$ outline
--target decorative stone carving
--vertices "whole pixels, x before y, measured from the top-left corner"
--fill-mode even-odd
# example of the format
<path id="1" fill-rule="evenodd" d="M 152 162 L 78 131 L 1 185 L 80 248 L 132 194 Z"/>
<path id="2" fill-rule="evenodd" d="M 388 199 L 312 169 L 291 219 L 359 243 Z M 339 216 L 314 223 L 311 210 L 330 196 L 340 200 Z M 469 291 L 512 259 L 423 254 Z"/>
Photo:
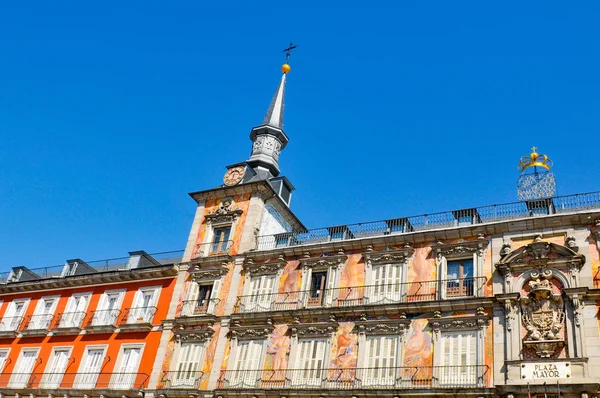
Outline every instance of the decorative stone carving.
<path id="1" fill-rule="evenodd" d="M 274 329 L 272 326 L 267 327 L 255 326 L 249 326 L 247 327 L 232 327 L 231 331 L 231 335 L 232 339 L 259 339 L 268 337 Z"/>
<path id="2" fill-rule="evenodd" d="M 359 333 L 371 335 L 401 335 L 408 329 L 410 325 L 410 321 L 404 320 L 399 321 L 397 320 L 392 321 L 384 320 L 378 320 L 374 321 L 364 321 L 357 323 Z"/>
<path id="3" fill-rule="evenodd" d="M 441 241 L 439 241 L 431 247 L 438 258 L 444 257 L 448 259 L 463 258 L 473 255 L 474 253 L 480 256 L 488 245 L 489 241 L 485 239 L 479 239 L 472 241 L 466 241 L 458 243 L 445 244 Z"/>
<path id="4" fill-rule="evenodd" d="M 407 262 L 413 254 L 414 250 L 409 247 L 397 250 L 393 250 L 387 249 L 380 251 L 376 252 L 371 250 L 366 249 L 368 250 L 362 254 L 364 259 L 372 265 L 391 264 L 389 263 L 403 264 Z"/>
<path id="5" fill-rule="evenodd" d="M 254 276 L 263 275 L 270 275 L 275 274 L 281 270 L 285 267 L 287 263 L 284 257 L 280 256 L 276 261 L 271 262 L 267 262 L 255 264 L 252 258 L 247 258 L 243 265 L 244 269 L 250 274 Z"/>
<path id="6" fill-rule="evenodd" d="M 503 257 L 507 255 L 511 252 L 512 248 L 510 243 L 503 243 L 502 247 L 499 254 L 500 254 L 501 257 Z"/>
<path id="7" fill-rule="evenodd" d="M 495 266 L 500 270 L 508 267 L 513 272 L 517 269 L 546 268 L 550 266 L 557 267 L 566 267 L 567 263 L 573 263 L 573 266 L 581 268 L 585 262 L 585 256 L 579 254 L 569 247 L 559 245 L 554 243 L 541 241 L 538 236 L 535 241 L 525 246 L 519 248 L 502 257 L 500 261 Z"/>
<path id="8" fill-rule="evenodd" d="M 563 326 L 565 317 L 564 304 L 560 294 L 554 294 L 552 291 L 552 271 L 546 270 L 541 273 L 534 272 L 531 275 L 532 280 L 529 281 L 530 292 L 527 297 L 521 297 L 522 320 L 528 332 L 524 340 L 524 345 L 532 345 L 539 357 L 546 358 L 552 356 L 556 349 L 564 345 L 564 341 L 561 336 L 561 330 Z"/>
<path id="9" fill-rule="evenodd" d="M 482 316 L 476 316 L 456 318 L 434 318 L 430 320 L 430 324 L 434 332 L 445 331 L 451 331 L 469 329 L 482 329 L 490 323 L 490 318 L 486 315 Z"/>
<path id="10" fill-rule="evenodd" d="M 235 206 L 233 199 L 226 198 L 228 199 L 223 199 L 219 206 L 219 208 L 205 216 L 205 220 L 210 223 L 214 224 L 219 223 L 231 223 L 235 221 L 243 212 L 242 210 Z"/>
<path id="11" fill-rule="evenodd" d="M 204 329 L 195 329 L 187 330 L 182 328 L 182 329 L 175 333 L 175 338 L 177 342 L 203 342 L 207 341 L 211 339 L 215 332 L 212 328 L 209 327 Z"/>
<path id="12" fill-rule="evenodd" d="M 301 265 L 303 268 L 322 269 L 326 269 L 330 267 L 340 267 L 347 261 L 347 257 L 341 249 L 336 255 L 326 255 L 319 257 L 310 257 L 310 253 L 305 253 L 304 257 L 299 260 Z"/>
<path id="13" fill-rule="evenodd" d="M 572 236 L 568 236 L 565 238 L 565 242 L 566 246 L 575 252 L 578 252 L 579 248 L 577 245 L 576 238 Z"/>
<path id="14" fill-rule="evenodd" d="M 204 268 L 206 267 L 195 266 L 192 268 L 190 268 L 190 273 L 192 274 L 192 278 L 196 281 L 207 280 L 213 280 L 218 279 L 225 275 L 228 271 L 228 267 L 225 265 L 221 265 L 223 266 Z"/>
<path id="15" fill-rule="evenodd" d="M 294 324 L 291 328 L 291 332 L 293 336 L 300 337 L 327 337 L 336 331 L 339 325 L 336 323 L 331 322 L 326 324 Z"/>

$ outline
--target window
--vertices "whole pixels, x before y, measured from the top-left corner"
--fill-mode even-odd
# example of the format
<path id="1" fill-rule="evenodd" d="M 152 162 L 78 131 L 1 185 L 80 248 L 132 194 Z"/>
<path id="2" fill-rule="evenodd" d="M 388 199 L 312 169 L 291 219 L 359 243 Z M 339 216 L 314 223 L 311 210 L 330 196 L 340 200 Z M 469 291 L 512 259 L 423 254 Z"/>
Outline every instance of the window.
<path id="1" fill-rule="evenodd" d="M 66 306 L 65 311 L 62 315 L 59 326 L 61 328 L 75 328 L 80 327 L 86 314 L 86 312 L 90 297 L 90 293 L 84 293 L 80 294 L 75 294 L 69 298 Z"/>
<path id="2" fill-rule="evenodd" d="M 454 297 L 473 296 L 474 290 L 473 259 L 465 259 L 461 260 L 447 261 L 446 297 Z"/>
<path id="3" fill-rule="evenodd" d="M 106 291 L 101 297 L 92 323 L 94 326 L 101 325 L 114 325 L 120 313 L 120 309 L 124 291 Z"/>
<path id="4" fill-rule="evenodd" d="M 170 378 L 171 388 L 189 388 L 191 389 L 198 388 L 198 380 L 199 382 L 201 368 L 204 357 L 204 343 L 185 343 L 181 345 L 178 357 L 179 357 L 175 370 Z"/>
<path id="5" fill-rule="evenodd" d="M 322 371 L 325 367 L 325 351 L 327 344 L 326 339 L 317 339 L 315 340 L 302 340 L 298 341 L 296 368 L 297 369 L 292 376 L 292 383 L 296 385 L 311 386 L 318 386 L 326 375 L 324 375 Z"/>
<path id="6" fill-rule="evenodd" d="M 10 349 L 0 349 L 0 374 L 2 374 L 7 360 Z"/>
<path id="7" fill-rule="evenodd" d="M 235 386 L 255 387 L 256 380 L 258 379 L 262 362 L 263 341 L 259 340 L 252 340 L 248 341 L 241 341 L 237 343 L 236 358 L 234 365 L 234 373 L 230 385 Z"/>
<path id="8" fill-rule="evenodd" d="M 207 314 L 213 314 L 219 301 L 221 278 L 211 283 L 204 284 L 200 284 L 196 282 L 191 282 L 189 290 L 184 304 L 182 308 L 182 316 L 189 316 Z"/>
<path id="9" fill-rule="evenodd" d="M 29 381 L 33 370 L 38 358 L 38 348 L 34 348 L 32 349 L 23 349 L 21 352 L 14 369 L 9 383 L 9 387 L 14 388 L 27 388 L 29 385 Z"/>
<path id="10" fill-rule="evenodd" d="M 12 331 L 17 331 L 22 321 L 25 312 L 29 302 L 29 299 L 21 299 L 19 300 L 14 300 L 8 304 L 8 307 L 0 324 L 0 328 L 3 330 Z"/>
<path id="11" fill-rule="evenodd" d="M 401 299 L 401 283 L 402 277 L 401 273 L 402 267 L 398 264 L 383 264 L 372 267 L 372 285 L 367 292 L 369 303 L 380 303 L 399 302 Z"/>
<path id="12" fill-rule="evenodd" d="M 137 346 L 123 345 L 120 354 L 120 362 L 113 375 L 110 384 L 111 388 L 116 389 L 129 389 L 133 388 L 136 378 L 141 356 L 142 346 Z"/>
<path id="13" fill-rule="evenodd" d="M 88 347 L 85 352 L 78 370 L 78 372 L 75 378 L 74 388 L 89 389 L 95 388 L 98 377 L 100 373 L 105 354 L 105 347 Z"/>
<path id="14" fill-rule="evenodd" d="M 368 337 L 366 341 L 366 352 L 365 357 L 367 361 L 366 366 L 364 384 L 372 386 L 386 386 L 395 385 L 397 376 L 396 377 L 397 368 L 396 368 L 398 353 L 398 336 L 375 336 L 373 337 Z"/>
<path id="15" fill-rule="evenodd" d="M 312 273 L 308 300 L 307 305 L 310 306 L 322 306 L 326 286 L 327 276 L 327 272 L 316 272 Z"/>
<path id="16" fill-rule="evenodd" d="M 227 253 L 228 249 L 229 240 L 231 231 L 231 226 L 226 226 L 228 227 L 223 227 L 215 228 L 213 232 L 213 238 L 212 243 L 210 247 L 210 254 Z"/>
<path id="17" fill-rule="evenodd" d="M 250 278 L 250 295 L 251 295 L 246 311 L 267 311 L 271 309 L 271 306 L 274 300 L 273 293 L 275 282 L 275 275 L 263 275 Z"/>
<path id="18" fill-rule="evenodd" d="M 40 384 L 40 388 L 59 388 L 67 366 L 70 356 L 71 348 L 54 348 L 51 354 L 44 374 Z"/>
<path id="19" fill-rule="evenodd" d="M 148 288 L 140 288 L 136 293 L 128 316 L 127 323 L 151 323 L 153 319 L 156 309 L 156 303 L 158 300 L 160 291 L 160 287 L 152 287 Z"/>
<path id="20" fill-rule="evenodd" d="M 76 272 L 79 265 L 79 261 L 75 261 L 71 263 L 67 262 L 67 264 L 66 262 L 61 273 L 61 277 L 71 276 L 75 275 Z"/>
<path id="21" fill-rule="evenodd" d="M 58 303 L 59 297 L 42 297 L 37 303 L 36 308 L 26 329 L 33 330 L 48 329 L 53 318 L 56 307 Z"/>
<path id="22" fill-rule="evenodd" d="M 462 386 L 476 384 L 477 380 L 477 350 L 476 343 L 477 331 L 469 331 L 471 332 L 449 333 L 442 333 L 442 352 L 443 352 L 441 373 L 441 383 L 445 385 L 458 385 Z"/>

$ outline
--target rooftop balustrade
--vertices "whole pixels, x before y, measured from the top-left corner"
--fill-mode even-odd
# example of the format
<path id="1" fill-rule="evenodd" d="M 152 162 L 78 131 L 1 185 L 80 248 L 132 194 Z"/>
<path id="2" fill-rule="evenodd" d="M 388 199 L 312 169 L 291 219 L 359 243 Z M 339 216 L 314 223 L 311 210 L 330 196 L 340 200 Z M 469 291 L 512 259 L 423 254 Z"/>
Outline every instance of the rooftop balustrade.
<path id="1" fill-rule="evenodd" d="M 257 236 L 256 250 L 269 250 L 288 247 L 323 243 L 397 234 L 404 234 L 413 232 L 466 226 L 558 214 L 567 214 L 590 210 L 600 210 L 600 191 L 594 192 L 502 204 L 457 210 L 392 219 L 330 227 Z"/>
<path id="2" fill-rule="evenodd" d="M 244 313 L 295 310 L 303 308 L 336 307 L 343 307 L 426 301 L 453 299 L 483 296 L 483 287 L 487 281 L 487 277 L 471 277 L 425 281 L 418 281 L 394 284 L 359 286 L 316 290 L 312 290 L 239 296 L 234 309 L 235 313 Z"/>
<path id="3" fill-rule="evenodd" d="M 401 367 L 355 368 L 290 369 L 284 370 L 230 370 L 221 372 L 216 389 L 316 389 L 339 390 L 371 389 L 375 390 L 388 389 L 437 389 L 482 388 L 486 387 L 486 376 L 489 369 L 487 365 L 466 365 L 462 366 L 435 366 Z"/>

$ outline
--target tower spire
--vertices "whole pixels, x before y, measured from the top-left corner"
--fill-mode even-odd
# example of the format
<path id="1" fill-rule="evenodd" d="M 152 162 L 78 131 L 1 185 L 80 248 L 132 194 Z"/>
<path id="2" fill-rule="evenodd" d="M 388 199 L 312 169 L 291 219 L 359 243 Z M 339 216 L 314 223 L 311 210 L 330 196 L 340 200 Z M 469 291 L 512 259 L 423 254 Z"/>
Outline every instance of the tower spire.
<path id="1" fill-rule="evenodd" d="M 289 140 L 283 130 L 284 100 L 286 77 L 291 69 L 290 65 L 288 64 L 291 51 L 298 47 L 291 42 L 289 47 L 283 50 L 286 54 L 286 63 L 282 65 L 281 69 L 283 74 L 280 81 L 277 89 L 261 125 L 252 129 L 250 137 L 253 143 L 251 155 L 247 162 L 255 171 L 259 176 L 263 176 L 264 178 L 277 177 L 279 173 L 278 161 L 280 152 L 286 145 Z"/>

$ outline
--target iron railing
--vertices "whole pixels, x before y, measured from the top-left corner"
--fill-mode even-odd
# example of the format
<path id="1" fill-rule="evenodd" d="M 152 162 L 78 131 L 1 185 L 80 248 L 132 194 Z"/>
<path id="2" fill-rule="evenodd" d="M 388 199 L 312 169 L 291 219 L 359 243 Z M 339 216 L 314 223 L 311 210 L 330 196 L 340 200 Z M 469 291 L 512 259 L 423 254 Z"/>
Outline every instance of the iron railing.
<path id="1" fill-rule="evenodd" d="M 482 297 L 484 287 L 488 277 L 474 277 L 472 278 L 460 278 L 426 281 L 420 281 L 394 284 L 361 286 L 326 289 L 317 291 L 313 290 L 238 296 L 234 311 L 238 313 L 295 310 L 302 308 L 331 307 L 342 307 L 425 301 L 471 297 Z"/>
<path id="2" fill-rule="evenodd" d="M 195 390 L 199 389 L 201 380 L 205 377 L 204 372 L 198 371 L 186 371 L 183 370 L 179 371 L 172 371 L 164 372 L 162 377 L 157 386 L 157 389 L 186 389 Z"/>
<path id="3" fill-rule="evenodd" d="M 485 377 L 489 369 L 487 365 L 467 365 L 463 366 L 435 366 L 401 367 L 355 368 L 339 369 L 335 368 L 313 369 L 257 370 L 236 370 L 222 371 L 217 384 L 217 389 L 283 389 L 292 388 L 342 390 L 353 389 L 407 389 L 458 388 L 486 387 Z"/>
<path id="4" fill-rule="evenodd" d="M 54 314 L 40 314 L 34 315 L 27 316 L 23 326 L 23 330 L 48 330 L 54 318 Z"/>
<path id="5" fill-rule="evenodd" d="M 157 308 L 158 307 L 150 306 L 148 307 L 134 307 L 125 309 L 124 314 L 120 322 L 122 324 L 152 324 Z"/>
<path id="6" fill-rule="evenodd" d="M 92 268 L 87 272 L 79 269 L 76 275 L 78 276 L 108 271 L 125 270 L 129 261 L 130 257 L 120 257 L 107 259 L 90 261 L 85 263 Z M 55 278 L 62 278 L 72 276 L 75 274 L 73 269 L 68 264 L 31 268 L 27 269 L 40 279 Z M 152 258 L 163 264 L 172 264 L 180 261 L 184 252 L 183 250 L 154 253 L 149 254 Z M 19 278 L 11 271 L 0 273 L 0 284 L 18 282 Z"/>
<path id="7" fill-rule="evenodd" d="M 79 312 L 73 312 L 59 313 L 57 316 L 53 326 L 54 329 L 73 328 L 80 328 L 86 315 L 86 312 L 81 311 Z"/>
<path id="8" fill-rule="evenodd" d="M 204 302 L 200 302 L 197 300 L 193 300 L 183 301 L 181 307 L 180 316 L 194 316 L 199 315 L 214 314 L 216 307 L 221 300 L 217 298 L 212 298 L 214 299 L 202 300 Z"/>
<path id="9" fill-rule="evenodd" d="M 86 327 L 105 326 L 115 326 L 121 312 L 120 310 L 116 309 L 110 310 L 101 310 L 91 311 Z"/>
<path id="10" fill-rule="evenodd" d="M 231 254 L 231 249 L 233 245 L 233 241 L 227 240 L 228 241 L 223 241 L 208 243 L 198 244 L 194 253 L 193 258 L 205 257 L 212 256 L 226 255 Z"/>
<path id="11" fill-rule="evenodd" d="M 109 373 L 100 372 L 96 373 L 2 373 L 0 376 L 0 388 L 17 389 L 64 389 L 83 390 L 100 389 L 123 390 L 136 390 L 147 387 L 149 376 L 144 373 Z"/>
<path id="12" fill-rule="evenodd" d="M 23 316 L 18 316 L 20 317 L 5 317 L 0 320 L 0 332 L 8 331 L 7 332 L 13 331 L 17 331 L 19 328 L 23 320 Z"/>
<path id="13" fill-rule="evenodd" d="M 594 192 L 502 204 L 428 214 L 371 222 L 329 227 L 267 235 L 257 236 L 256 250 L 268 250 L 285 247 L 314 244 L 396 234 L 403 234 L 415 231 L 421 231 L 488 223 L 557 214 L 563 214 L 595 209 L 600 209 L 600 191 Z"/>

